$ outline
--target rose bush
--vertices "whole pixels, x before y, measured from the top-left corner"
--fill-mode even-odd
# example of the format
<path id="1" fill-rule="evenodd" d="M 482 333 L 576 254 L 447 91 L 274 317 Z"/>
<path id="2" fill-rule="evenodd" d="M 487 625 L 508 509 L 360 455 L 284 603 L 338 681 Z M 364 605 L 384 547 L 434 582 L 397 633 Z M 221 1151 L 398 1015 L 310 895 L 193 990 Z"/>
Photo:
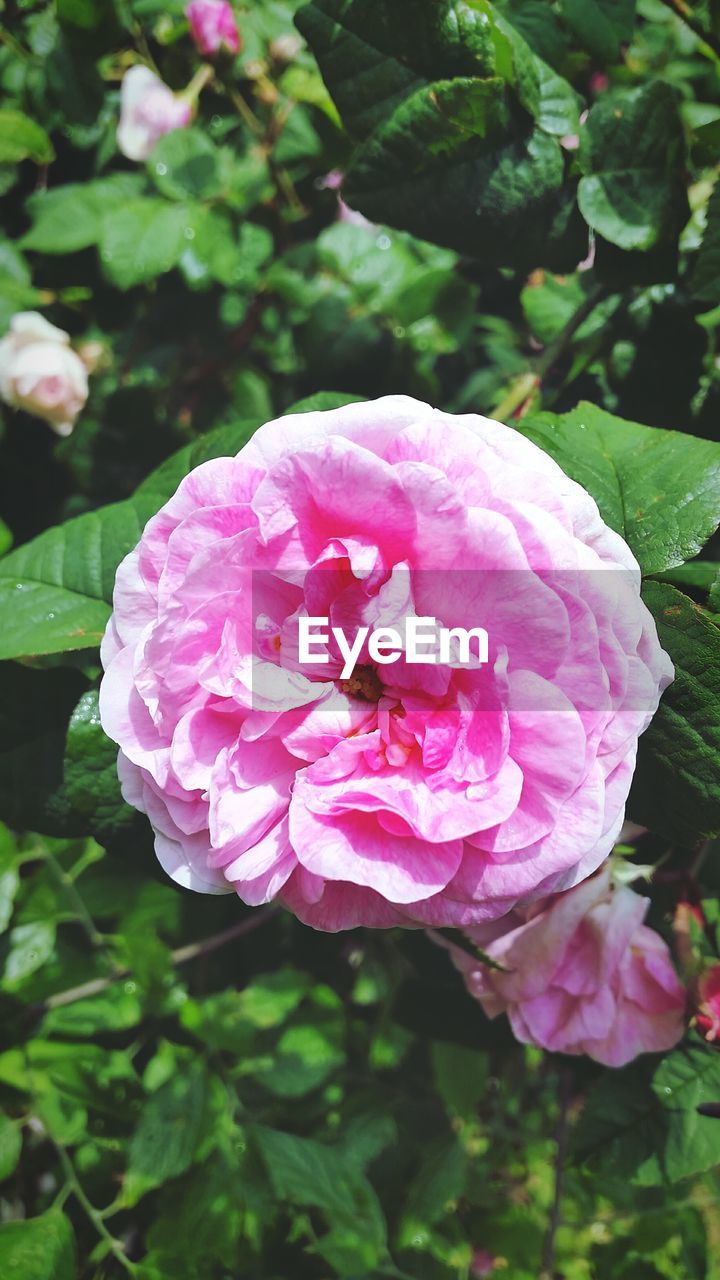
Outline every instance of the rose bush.
<path id="1" fill-rule="evenodd" d="M 598 873 L 570 891 L 503 920 L 491 933 L 481 928 L 468 931 L 469 941 L 483 948 L 492 965 L 445 941 L 470 993 L 491 1018 L 506 1011 L 518 1040 L 565 1054 L 585 1054 L 610 1067 L 624 1066 L 639 1054 L 671 1049 L 683 1034 L 686 992 L 674 969 L 666 943 L 643 923 L 650 901 L 624 886 L 614 887 L 610 865 Z"/>
<path id="2" fill-rule="evenodd" d="M 0 1272 L 16 1280 L 323 1280 L 359 1277 L 717 1280 L 720 853 L 720 312 L 717 70 L 720 34 L 711 6 L 620 0 L 222 0 L 27 0 L 8 7 L 0 42 L 0 339 L 12 365 L 29 359 L 32 400 L 0 404 Z M 303 607 L 343 627 L 394 625 L 413 608 L 489 630 L 492 662 L 441 668 L 377 662 L 369 647 L 350 674 L 292 656 Z M 626 793 L 636 738 L 669 672 L 637 593 L 676 672 L 639 746 L 611 873 L 651 898 L 604 888 L 603 859 Z M 102 712 L 122 747 L 123 796 L 116 743 L 101 729 L 99 653 L 119 564 L 141 542 L 119 575 Z M 38 311 L 70 341 L 44 329 L 19 353 L 12 317 Z M 646 1052 L 679 1032 L 681 999 L 662 937 L 688 990 L 691 1031 L 673 1049 Z M 464 949 L 483 995 L 476 1000 L 433 933 Z M 644 1052 L 621 1068 L 574 1054 L 618 1052 Z M 480 963 L 479 939 L 514 959 Z M 405 926 L 321 933 L 362 920 Z M 347 405 L 337 417 L 293 416 Z"/>
<path id="3" fill-rule="evenodd" d="M 119 747 L 124 796 L 151 817 L 159 861 L 178 882 L 206 892 L 234 889 L 247 904 L 279 898 L 303 920 L 323 929 L 427 923 L 466 926 L 503 915 L 519 901 L 570 887 L 597 869 L 618 837 L 640 735 L 673 673 L 649 614 L 639 599 L 639 572 L 628 546 L 602 522 L 593 500 L 534 445 L 501 424 L 469 414 L 453 418 L 399 396 L 266 424 L 236 458 L 217 459 L 189 474 L 118 570 L 113 615 L 103 646 L 102 722 Z M 490 617 L 491 665 L 471 671 L 400 663 L 373 671 L 362 653 L 357 682 L 342 680 L 340 660 L 307 675 L 297 662 L 297 618 L 301 612 L 354 625 L 398 620 L 406 610 L 469 628 Z"/>

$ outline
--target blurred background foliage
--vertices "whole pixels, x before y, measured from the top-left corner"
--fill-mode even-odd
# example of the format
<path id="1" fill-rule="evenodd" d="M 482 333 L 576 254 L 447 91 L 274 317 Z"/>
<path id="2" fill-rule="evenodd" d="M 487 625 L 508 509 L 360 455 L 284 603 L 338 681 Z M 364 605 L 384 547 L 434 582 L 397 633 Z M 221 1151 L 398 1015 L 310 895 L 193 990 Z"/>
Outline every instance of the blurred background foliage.
<path id="1" fill-rule="evenodd" d="M 623 418 L 716 440 L 720 391 L 720 205 L 718 201 L 720 12 L 715 1 L 486 0 L 314 0 L 294 23 L 298 3 L 265 0 L 234 6 L 243 48 L 201 66 L 180 0 L 25 0 L 0 7 L 1 330 L 18 310 L 38 309 L 93 353 L 90 399 L 71 436 L 59 441 L 39 419 L 6 410 L 0 440 L 0 552 L 102 504 L 132 499 L 103 525 L 110 583 L 119 553 L 189 467 L 309 397 L 413 394 L 449 410 L 489 413 L 517 423 L 541 408 L 564 413 L 584 398 Z M 0 1055 L 0 1273 L 21 1280 L 240 1280 L 509 1276 L 601 1280 L 718 1277 L 720 1124 L 696 1108 L 720 1100 L 720 1055 L 697 1039 L 668 1056 L 613 1073 L 520 1049 L 503 1022 L 489 1024 L 460 986 L 444 954 L 419 934 L 318 935 L 280 914 L 180 893 L 156 869 L 148 826 L 119 801 L 112 749 L 98 728 L 95 654 L 53 651 L 0 673 L 0 951 L 5 1049 Z M 139 61 L 179 92 L 202 71 L 194 124 L 163 137 L 145 164 L 124 160 L 115 144 L 122 76 Z M 678 896 L 704 903 L 706 926 L 685 938 L 694 956 L 716 957 L 719 882 L 706 846 L 701 887 L 683 849 L 650 835 L 638 856 L 661 863 L 653 922 L 668 935 Z M 703 601 L 716 569 L 682 584 Z"/>

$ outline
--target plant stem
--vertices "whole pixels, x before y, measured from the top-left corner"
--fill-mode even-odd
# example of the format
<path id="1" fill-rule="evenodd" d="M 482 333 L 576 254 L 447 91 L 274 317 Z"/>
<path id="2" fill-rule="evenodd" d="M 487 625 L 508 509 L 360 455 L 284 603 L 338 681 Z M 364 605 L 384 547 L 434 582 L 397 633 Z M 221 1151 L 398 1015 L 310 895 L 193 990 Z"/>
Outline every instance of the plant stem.
<path id="1" fill-rule="evenodd" d="M 575 334 L 605 295 L 605 290 L 599 286 L 591 291 L 568 321 L 556 338 L 544 349 L 536 364 L 536 374 L 541 381 L 564 352 Z"/>
<path id="2" fill-rule="evenodd" d="M 59 1157 L 65 1176 L 67 1185 L 91 1222 L 99 1236 L 105 1243 L 115 1259 L 130 1275 L 136 1275 L 136 1267 L 127 1257 L 121 1242 L 114 1237 L 105 1224 L 101 1213 L 89 1200 L 78 1178 L 74 1166 L 66 1149 L 49 1135 L 48 1136 Z"/>
<path id="3" fill-rule="evenodd" d="M 171 962 L 175 965 L 183 964 L 201 956 L 209 954 L 215 950 L 254 931 L 278 914 L 279 908 L 275 906 L 262 910 L 258 910 L 251 916 L 223 931 L 198 942 L 187 945 L 171 952 Z M 106 977 L 95 979 L 58 993 L 51 996 L 39 1005 L 35 1006 L 33 1012 L 45 1012 L 103 992 L 116 983 L 132 976 L 132 968 L 123 968 Z"/>
<path id="4" fill-rule="evenodd" d="M 560 1218 L 568 1140 L 568 1112 L 572 1094 L 573 1078 L 571 1070 L 567 1067 L 561 1067 L 558 1082 L 558 1114 L 554 1137 L 556 1145 L 554 1197 L 543 1247 L 540 1280 L 553 1280 L 555 1255 L 555 1241 Z"/>
<path id="5" fill-rule="evenodd" d="M 18 57 L 24 60 L 32 63 L 39 64 L 41 60 L 35 55 L 24 48 L 16 38 L 5 27 L 0 27 L 0 43 L 7 45 L 5 46 Z"/>
<path id="6" fill-rule="evenodd" d="M 705 44 L 713 51 L 716 56 L 720 58 L 720 38 L 711 31 L 707 30 L 695 15 L 685 0 L 662 0 L 666 7 L 670 8 L 681 21 Z"/>
<path id="7" fill-rule="evenodd" d="M 525 404 L 540 386 L 543 380 L 567 348 L 575 334 L 605 295 L 605 290 L 599 286 L 590 292 L 553 341 L 547 345 L 530 370 L 520 375 L 500 402 L 491 411 L 490 416 L 503 421 L 512 416 Z"/>
<path id="8" fill-rule="evenodd" d="M 239 91 L 229 86 L 224 86 L 227 94 L 241 118 L 254 137 L 261 138 L 263 134 L 263 128 L 247 102 Z"/>
<path id="9" fill-rule="evenodd" d="M 105 940 L 97 928 L 71 876 L 67 874 L 51 852 L 45 851 L 43 855 L 47 865 L 54 875 L 74 909 L 81 924 L 93 948 L 102 948 L 105 944 Z"/>
<path id="10" fill-rule="evenodd" d="M 178 96 L 194 105 L 201 92 L 212 80 L 215 74 L 214 69 L 209 63 L 203 63 L 188 84 Z"/>

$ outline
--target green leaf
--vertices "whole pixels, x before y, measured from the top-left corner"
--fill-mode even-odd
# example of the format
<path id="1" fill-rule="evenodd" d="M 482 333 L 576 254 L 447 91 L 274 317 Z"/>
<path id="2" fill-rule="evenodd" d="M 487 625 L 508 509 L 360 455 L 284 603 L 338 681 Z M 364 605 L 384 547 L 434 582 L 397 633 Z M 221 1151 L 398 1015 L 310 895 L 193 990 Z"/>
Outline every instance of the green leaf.
<path id="1" fill-rule="evenodd" d="M 548 133 L 559 136 L 578 134 L 580 126 L 580 115 L 583 105 L 582 99 L 567 80 L 540 58 L 535 58 L 539 76 L 539 102 L 537 120 L 538 126 Z"/>
<path id="2" fill-rule="evenodd" d="M 22 1132 L 20 1124 L 4 1114 L 0 1112 L 0 1181 L 9 1178 L 16 1168 L 22 1148 Z"/>
<path id="3" fill-rule="evenodd" d="M 219 165 L 220 154 L 218 149 L 205 132 L 198 128 L 173 130 L 160 139 L 154 147 L 148 163 L 148 170 L 159 191 L 170 198 L 183 201 L 190 199 L 211 199 L 220 193 L 222 183 Z"/>
<path id="4" fill-rule="evenodd" d="M 64 783 L 63 758 L 68 720 L 87 682 L 78 672 L 67 670 L 31 670 L 13 663 L 1 663 L 0 668 L 0 817 L 12 827 L 43 831 L 52 834 L 85 834 L 85 822 L 72 810 Z"/>
<path id="5" fill-rule="evenodd" d="M 584 172 L 578 187 L 578 205 L 588 224 L 608 241 L 624 250 L 649 250 L 678 232 L 688 213 L 682 168 L 684 161 L 684 140 L 676 90 L 663 81 L 652 81 L 638 89 L 606 95 L 595 104 L 581 130 L 579 159 Z"/>
<path id="6" fill-rule="evenodd" d="M 9 829 L 5 824 L 0 822 L 0 934 L 5 931 L 12 917 L 15 898 L 19 887 L 18 857 L 15 841 Z"/>
<path id="7" fill-rule="evenodd" d="M 356 396 L 338 392 L 323 391 L 304 398 L 290 406 L 284 413 L 290 414 L 331 410 L 348 404 L 361 402 L 363 397 Z"/>
<path id="8" fill-rule="evenodd" d="M 9 622 L 0 635 L 0 660 L 39 654 L 48 654 L 95 647 L 100 643 L 110 611 L 104 604 L 81 597 L 71 591 L 32 581 L 14 580 L 2 575 L 0 579 L 0 609 Z"/>
<path id="9" fill-rule="evenodd" d="M 141 493 L 124 502 L 109 505 L 87 513 L 47 530 L 0 560 L 0 607 L 6 620 L 0 639 L 0 659 L 94 648 L 100 643 L 109 614 L 116 569 L 120 561 L 136 544 L 147 520 L 157 509 L 163 499 Z"/>
<path id="10" fill-rule="evenodd" d="M 450 1139 L 443 1138 L 433 1143 L 424 1155 L 421 1165 L 410 1184 L 399 1229 L 399 1247 L 411 1246 L 418 1233 L 437 1222 L 448 1212 L 453 1210 L 464 1189 L 466 1178 L 467 1160 L 460 1142 L 454 1137 Z"/>
<path id="11" fill-rule="evenodd" d="M 0 240 L 0 332 L 8 328 L 13 316 L 18 310 L 32 309 L 42 305 L 42 295 L 32 287 L 30 268 L 17 246 L 9 240 Z M 12 541 L 9 529 L 3 524 L 0 528 L 0 556 L 8 549 Z"/>
<path id="12" fill-rule="evenodd" d="M 370 1182 L 335 1149 L 314 1140 L 258 1126 L 253 1131 L 276 1195 L 296 1205 L 319 1208 L 326 1216 L 330 1225 L 356 1230 L 380 1251 L 385 1241 L 385 1225 L 381 1208 Z"/>
<path id="13" fill-rule="evenodd" d="M 720 1056 L 712 1047 L 688 1044 L 676 1048 L 654 1068 L 642 1062 L 618 1072 L 606 1073 L 590 1093 L 574 1139 L 575 1159 L 598 1178 L 649 1186 L 672 1183 L 703 1172 L 718 1164 L 717 1120 L 699 1115 L 696 1108 L 704 1102 L 717 1102 L 720 1097 Z"/>
<path id="14" fill-rule="evenodd" d="M 191 214 L 185 207 L 149 197 L 141 197 L 123 203 L 103 216 L 100 240 L 100 253 L 104 271 L 109 281 L 124 290 L 155 279 L 176 266 L 188 242 L 194 233 Z"/>
<path id="15" fill-rule="evenodd" d="M 195 236 L 182 255 L 181 266 L 184 271 L 190 270 L 222 283 L 227 288 L 253 290 L 258 286 L 260 269 L 272 254 L 273 240 L 267 229 L 245 221 L 238 230 L 227 211 L 211 207 L 199 207 L 195 212 L 193 222 Z"/>
<path id="16" fill-rule="evenodd" d="M 140 1120 L 130 1141 L 127 1171 L 122 1191 L 123 1203 L 128 1206 L 135 1204 L 148 1190 L 159 1186 L 185 1172 L 197 1159 L 207 1135 L 210 1085 L 202 1062 L 196 1062 L 182 1074 L 175 1075 L 150 1096 L 143 1108 Z"/>
<path id="17" fill-rule="evenodd" d="M 486 1055 L 462 1046 L 436 1040 L 431 1047 L 433 1073 L 436 1087 L 451 1114 L 469 1119 L 476 1115 L 478 1106 L 487 1089 L 488 1063 Z"/>
<path id="18" fill-rule="evenodd" d="M 0 110 L 0 164 L 17 163 L 29 158 L 39 165 L 48 165 L 53 161 L 55 154 L 51 141 L 44 129 L 21 111 L 8 108 Z"/>
<path id="19" fill-rule="evenodd" d="M 713 1126 L 716 1122 L 698 1114 L 697 1107 L 708 1101 L 717 1101 L 720 1096 L 720 1065 L 716 1051 L 700 1045 L 686 1045 L 667 1056 L 661 1063 L 653 1077 L 653 1089 L 668 1114 L 668 1130 L 664 1146 L 663 1159 L 665 1175 L 671 1183 L 717 1166 L 718 1160 L 717 1131 Z"/>
<path id="20" fill-rule="evenodd" d="M 694 295 L 703 301 L 715 304 L 720 303 L 720 180 L 715 186 L 708 202 L 706 227 L 691 278 L 691 287 Z"/>
<path id="21" fill-rule="evenodd" d="M 621 43 L 629 41 L 633 30 L 635 14 L 635 0 L 562 0 L 561 12 L 564 19 L 584 47 L 601 62 L 611 62 L 618 59 Z"/>
<path id="22" fill-rule="evenodd" d="M 568 475 L 589 491 L 598 504 L 603 519 L 626 539 L 646 575 L 673 567 L 696 555 L 720 523 L 720 445 L 682 433 L 652 428 L 621 419 L 585 402 L 569 413 L 557 416 L 546 413 L 519 422 L 517 429 L 551 455 Z"/>
<path id="23" fill-rule="evenodd" d="M 311 45 L 348 129 L 364 141 L 347 174 L 345 190 L 349 203 L 373 221 L 388 223 L 491 263 L 535 266 L 540 259 L 560 269 L 575 265 L 584 252 L 573 200 L 560 191 L 565 166 L 558 144 L 542 131 L 527 137 L 527 118 L 515 113 L 518 103 L 533 117 L 542 112 L 539 65 L 523 39 L 488 0 L 391 0 L 315 0 L 298 14 L 298 24 Z M 551 118 L 550 98 L 546 96 L 547 120 Z"/>
<path id="24" fill-rule="evenodd" d="M 348 172 L 344 190 L 348 203 L 374 221 L 384 222 L 492 264 L 574 266 L 583 252 L 573 232 L 571 209 L 565 207 L 563 193 L 564 159 L 557 140 L 538 130 L 526 137 L 497 136 L 504 107 L 501 81 L 452 81 L 425 87 L 410 97 L 359 150 Z"/>
<path id="25" fill-rule="evenodd" d="M 274 1049 L 272 1059 L 267 1065 L 263 1064 L 254 1073 L 263 1086 L 279 1097 L 302 1097 L 317 1088 L 344 1062 L 344 1053 L 341 1044 L 341 1031 L 336 1019 L 327 1026 L 316 1025 L 309 1021 L 291 1026 L 280 1036 Z"/>
<path id="26" fill-rule="evenodd" d="M 65 749 L 64 777 L 68 800 L 74 810 L 86 820 L 88 829 L 105 840 L 130 829 L 134 823 L 134 812 L 123 800 L 117 773 L 117 748 L 104 734 L 100 721 L 97 690 L 90 690 L 82 695 L 70 718 Z"/>
<path id="27" fill-rule="evenodd" d="M 498 58 L 504 58 L 504 69 L 512 75 L 512 54 L 496 28 L 491 6 L 482 2 L 476 4 L 455 0 L 389 0 L 314 0 L 297 14 L 296 23 L 314 51 L 324 78 L 348 131 L 361 138 L 390 116 L 397 106 L 426 82 L 454 75 L 495 76 Z"/>
<path id="28" fill-rule="evenodd" d="M 72 183 L 33 194 L 26 204 L 33 224 L 21 241 L 23 248 L 50 254 L 66 254 L 81 250 L 100 242 L 103 215 L 139 194 L 141 183 L 137 174 L 120 173 L 85 183 Z"/>
<path id="29" fill-rule="evenodd" d="M 640 742 L 638 761 L 627 811 L 632 818 L 684 844 L 691 845 L 700 837 L 720 835 L 720 630 L 695 603 L 667 583 L 647 581 L 642 594 L 655 619 L 660 640 L 675 665 L 675 680 L 662 697 L 658 712 Z"/>
<path id="30" fill-rule="evenodd" d="M 0 1226 L 0 1271 L 6 1278 L 15 1277 L 19 1280 L 76 1280 L 75 1240 L 68 1218 L 59 1209 L 52 1209 L 43 1215 L 23 1221 L 8 1222 Z"/>
<path id="31" fill-rule="evenodd" d="M 4 967 L 3 980 L 7 988 L 11 990 L 25 979 L 43 966 L 54 952 L 56 928 L 53 921 L 37 921 L 29 924 L 18 925 L 9 932 L 9 948 Z"/>

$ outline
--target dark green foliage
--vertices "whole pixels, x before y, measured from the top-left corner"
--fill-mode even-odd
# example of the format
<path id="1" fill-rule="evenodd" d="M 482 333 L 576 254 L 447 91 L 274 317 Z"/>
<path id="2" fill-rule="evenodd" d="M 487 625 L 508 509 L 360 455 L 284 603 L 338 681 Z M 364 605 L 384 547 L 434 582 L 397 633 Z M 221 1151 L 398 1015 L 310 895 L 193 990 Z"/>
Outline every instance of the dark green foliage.
<path id="1" fill-rule="evenodd" d="M 125 805 L 98 714 L 99 642 L 111 611 L 114 574 L 147 522 L 195 465 L 237 452 L 267 419 L 397 392 L 503 419 L 553 456 L 633 549 L 644 577 L 643 594 L 677 674 L 642 742 L 628 815 L 651 829 L 637 852 L 644 871 L 653 863 L 651 923 L 676 944 L 689 985 L 718 956 L 720 795 L 720 364 L 720 218 L 717 18 L 710 3 L 690 5 L 695 31 L 659 0 L 261 0 L 236 8 L 242 52 L 202 63 L 190 39 L 182 0 L 26 0 L 5 10 L 0 37 L 0 338 L 16 311 L 37 310 L 69 333 L 92 367 L 89 400 L 70 437 L 59 441 L 44 422 L 3 405 L 0 426 L 0 1011 L 0 1276 L 6 1280 L 381 1280 L 472 1280 L 481 1273 L 521 1280 L 717 1280 L 719 1120 L 697 1108 L 720 1103 L 720 1054 L 692 1028 L 678 1049 L 613 1072 L 518 1046 L 503 1017 L 489 1023 L 466 994 L 446 955 L 420 932 L 315 934 L 283 914 L 177 890 L 156 866 L 148 822 Z M 146 162 L 128 162 L 116 149 L 120 79 L 135 62 L 153 64 L 175 92 L 206 67 L 191 126 L 164 136 Z M 569 1133 L 553 1261 L 548 1263 L 558 1144 Z M 704 926 L 684 918 L 683 902 L 702 903 Z"/>

